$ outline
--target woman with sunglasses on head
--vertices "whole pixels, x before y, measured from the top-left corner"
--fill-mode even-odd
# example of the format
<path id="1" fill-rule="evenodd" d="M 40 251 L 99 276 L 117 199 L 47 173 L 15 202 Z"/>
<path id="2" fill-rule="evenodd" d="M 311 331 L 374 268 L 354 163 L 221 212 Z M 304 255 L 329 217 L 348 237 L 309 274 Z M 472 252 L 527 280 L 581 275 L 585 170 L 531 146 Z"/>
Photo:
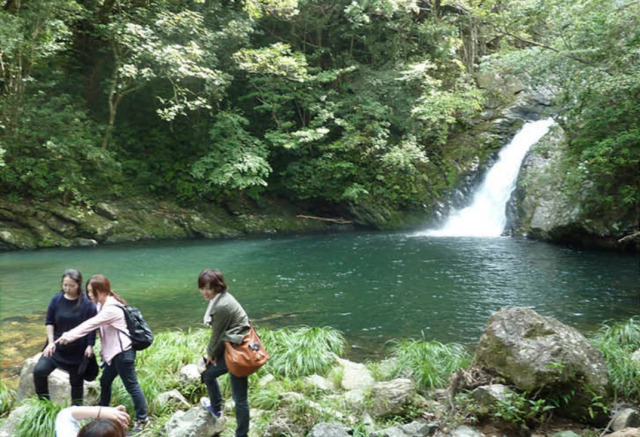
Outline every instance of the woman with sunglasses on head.
<path id="1" fill-rule="evenodd" d="M 137 378 L 135 366 L 136 351 L 132 347 L 124 313 L 122 308 L 126 303 L 111 287 L 109 280 L 102 275 L 95 275 L 87 281 L 87 292 L 92 301 L 97 303 L 98 312 L 96 316 L 62 335 L 57 341 L 62 344 L 74 342 L 98 328 L 101 340 L 101 356 L 104 367 L 100 380 L 101 390 L 99 405 L 108 406 L 111 399 L 113 381 L 119 376 L 133 401 L 136 416 L 131 434 L 141 432 L 149 423 L 147 403 Z"/>
<path id="2" fill-rule="evenodd" d="M 65 332 L 72 329 L 96 315 L 96 305 L 90 301 L 82 287 L 82 276 L 79 271 L 72 269 L 67 269 L 62 276 L 60 292 L 56 293 L 51 300 L 48 307 L 45 321 L 47 338 L 47 343 L 41 356 L 34 369 L 33 375 L 36 394 L 42 399 L 50 399 L 48 387 L 48 376 L 57 368 L 69 373 L 71 389 L 71 402 L 75 405 L 83 405 L 83 376 L 78 371 L 84 356 L 93 357 L 93 346 L 95 342 L 95 331 L 90 332 L 83 340 L 73 344 L 65 345 L 59 345 L 54 342 Z"/>

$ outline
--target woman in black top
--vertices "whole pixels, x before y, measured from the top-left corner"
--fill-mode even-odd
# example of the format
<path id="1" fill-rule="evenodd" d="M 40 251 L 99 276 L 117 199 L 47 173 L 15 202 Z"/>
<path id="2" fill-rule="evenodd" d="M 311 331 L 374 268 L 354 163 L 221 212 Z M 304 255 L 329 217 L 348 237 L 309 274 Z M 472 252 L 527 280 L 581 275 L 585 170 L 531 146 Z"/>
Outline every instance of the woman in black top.
<path id="1" fill-rule="evenodd" d="M 65 332 L 96 315 L 96 305 L 90 301 L 82 287 L 82 274 L 76 270 L 70 269 L 63 273 L 61 291 L 52 298 L 48 307 L 46 318 L 47 343 L 33 373 L 36 393 L 40 398 L 49 399 L 48 382 L 48 375 L 57 368 L 69 373 L 71 388 L 71 399 L 73 405 L 81 405 L 83 401 L 83 376 L 78 373 L 78 369 L 85 355 L 89 357 L 93 356 L 93 346 L 95 342 L 95 332 L 76 342 L 65 345 L 56 345 L 55 341 Z"/>

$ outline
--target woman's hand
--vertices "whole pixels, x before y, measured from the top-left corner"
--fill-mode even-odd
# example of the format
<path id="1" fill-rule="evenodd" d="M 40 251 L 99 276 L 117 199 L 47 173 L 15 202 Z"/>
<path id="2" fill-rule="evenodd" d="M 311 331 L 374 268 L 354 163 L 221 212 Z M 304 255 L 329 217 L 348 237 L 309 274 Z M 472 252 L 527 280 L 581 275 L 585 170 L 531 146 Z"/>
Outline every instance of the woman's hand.
<path id="1" fill-rule="evenodd" d="M 43 351 L 43 355 L 46 357 L 50 357 L 55 353 L 56 349 L 56 344 L 53 342 L 47 345 Z"/>
<path id="2" fill-rule="evenodd" d="M 54 342 L 57 343 L 64 345 L 68 344 L 69 342 L 68 340 L 64 338 L 64 335 L 59 338 L 59 339 Z"/>
<path id="3" fill-rule="evenodd" d="M 93 346 L 90 345 L 89 344 L 85 350 L 85 356 L 90 357 L 92 357 L 94 355 Z"/>
<path id="4" fill-rule="evenodd" d="M 114 408 L 108 407 L 102 407 L 101 411 L 100 418 L 104 418 L 114 420 L 120 423 L 125 430 L 128 428 L 130 420 L 130 416 L 127 414 L 125 406 L 121 405 Z"/>
<path id="5" fill-rule="evenodd" d="M 207 355 L 203 357 L 206 365 L 216 365 L 216 360 L 213 360 Z"/>

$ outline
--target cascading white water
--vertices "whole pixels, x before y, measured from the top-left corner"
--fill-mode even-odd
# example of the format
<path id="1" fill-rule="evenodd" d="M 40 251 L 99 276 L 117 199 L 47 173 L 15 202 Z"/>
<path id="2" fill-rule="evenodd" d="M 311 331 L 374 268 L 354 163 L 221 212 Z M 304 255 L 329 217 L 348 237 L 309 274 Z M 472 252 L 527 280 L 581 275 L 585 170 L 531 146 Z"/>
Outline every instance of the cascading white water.
<path id="1" fill-rule="evenodd" d="M 438 236 L 448 236 L 495 237 L 500 236 L 506 224 L 506 204 L 515 186 L 521 164 L 528 150 L 544 136 L 554 121 L 550 118 L 525 124 L 508 145 L 503 148 L 499 154 L 498 161 L 488 172 L 483 182 L 476 191 L 471 205 L 461 210 L 454 211 L 449 217 L 442 228 L 420 232 L 416 235 Z"/>

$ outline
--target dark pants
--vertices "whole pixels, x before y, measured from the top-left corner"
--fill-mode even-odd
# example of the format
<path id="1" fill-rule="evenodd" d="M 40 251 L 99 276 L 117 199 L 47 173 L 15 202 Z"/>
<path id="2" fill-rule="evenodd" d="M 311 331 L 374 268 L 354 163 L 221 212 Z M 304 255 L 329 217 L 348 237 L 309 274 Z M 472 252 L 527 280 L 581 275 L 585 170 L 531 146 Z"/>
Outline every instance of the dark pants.
<path id="1" fill-rule="evenodd" d="M 133 401 L 136 414 L 136 419 L 141 420 L 148 418 L 147 404 L 146 399 L 138 382 L 135 367 L 135 350 L 131 349 L 120 353 L 114 357 L 110 365 L 105 363 L 100 381 L 101 387 L 101 392 L 99 406 L 109 406 L 112 393 L 112 385 L 116 375 L 120 377 L 127 391 L 130 395 Z"/>
<path id="2" fill-rule="evenodd" d="M 39 398 L 49 400 L 50 398 L 48 387 L 48 376 L 58 367 L 53 359 L 42 355 L 36 365 L 33 372 L 35 391 Z M 69 376 L 71 388 L 71 399 L 73 405 L 83 405 L 83 378 L 77 374 L 78 366 L 59 367 L 60 369 L 69 373 Z"/>
<path id="3" fill-rule="evenodd" d="M 249 424 L 250 418 L 249 414 L 248 391 L 248 377 L 239 378 L 229 374 L 232 395 L 235 403 L 235 409 L 237 425 L 236 433 L 236 437 L 247 437 L 249 429 Z M 222 411 L 223 407 L 223 401 L 217 379 L 220 376 L 228 372 L 224 358 L 224 353 L 216 361 L 216 365 L 208 365 L 206 370 L 202 374 L 202 379 L 207 388 L 209 394 L 211 405 L 214 411 Z"/>

